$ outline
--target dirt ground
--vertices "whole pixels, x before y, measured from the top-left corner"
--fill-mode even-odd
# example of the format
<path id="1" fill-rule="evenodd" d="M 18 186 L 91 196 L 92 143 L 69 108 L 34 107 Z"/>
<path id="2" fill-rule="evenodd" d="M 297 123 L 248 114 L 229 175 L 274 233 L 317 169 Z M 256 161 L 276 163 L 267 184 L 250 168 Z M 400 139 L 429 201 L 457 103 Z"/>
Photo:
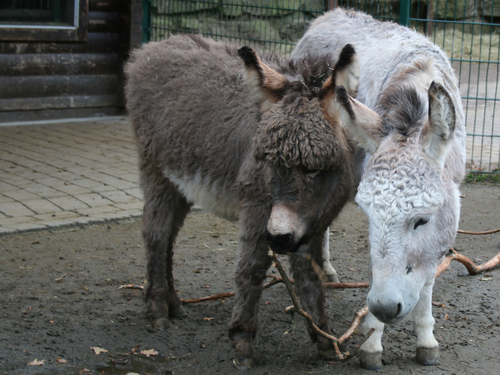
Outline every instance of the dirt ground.
<path id="1" fill-rule="evenodd" d="M 140 219 L 119 222 L 0 236 L 1 317 L 0 322 L 0 374 L 7 374 L 172 374 L 241 374 L 233 367 L 227 328 L 233 305 L 233 299 L 186 305 L 187 319 L 173 320 L 168 331 L 154 331 L 146 321 L 141 289 L 117 289 L 124 284 L 144 285 L 145 263 Z M 441 348 L 441 364 L 425 368 L 414 361 L 415 339 L 410 323 L 406 322 L 386 329 L 383 374 L 500 374 L 500 268 L 475 276 L 468 276 L 465 267 L 453 261 L 452 266 L 437 279 L 433 299 L 445 307 L 434 306 L 435 332 Z M 291 302 L 284 285 L 280 284 L 265 291 L 261 302 L 259 328 L 255 344 L 256 366 L 246 374 L 339 374 L 370 373 L 360 369 L 356 357 L 346 362 L 322 360 L 309 340 L 302 317 L 296 317 L 294 332 L 292 317 L 283 311 Z M 238 237 L 238 226 L 195 210 L 190 215 L 177 241 L 175 275 L 180 298 L 192 298 L 233 290 L 233 276 Z M 331 228 L 331 256 L 342 282 L 365 282 L 368 263 L 367 220 L 356 204 L 349 204 Z M 500 228 L 500 187 L 466 183 L 461 190 L 464 195 L 460 229 L 485 230 Z M 364 305 L 367 291 L 359 289 L 328 290 L 327 307 L 334 331 L 341 335 L 350 324 L 354 312 Z M 478 263 L 483 263 L 500 252 L 500 234 L 476 236 L 458 234 L 455 248 Z M 140 345 L 138 352 L 154 349 L 158 355 L 133 354 L 132 350 Z M 107 353 L 95 354 L 91 347 L 106 348 Z M 44 362 L 40 365 L 27 365 L 36 359 Z M 362 336 L 355 333 L 353 340 L 358 341 Z M 57 363 L 61 358 L 67 363 Z"/>

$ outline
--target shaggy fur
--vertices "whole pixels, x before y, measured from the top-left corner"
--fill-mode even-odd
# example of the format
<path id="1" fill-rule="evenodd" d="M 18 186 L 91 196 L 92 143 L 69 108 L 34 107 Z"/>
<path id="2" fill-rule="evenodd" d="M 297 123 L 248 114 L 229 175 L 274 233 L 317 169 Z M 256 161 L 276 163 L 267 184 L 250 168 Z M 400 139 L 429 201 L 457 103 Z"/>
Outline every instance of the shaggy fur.
<path id="1" fill-rule="evenodd" d="M 324 97 L 333 92 L 335 80 L 332 76 L 332 59 L 307 59 L 297 64 L 273 55 L 260 59 L 253 50 L 216 42 L 193 35 L 186 35 L 147 45 L 133 53 L 125 68 L 127 107 L 132 122 L 139 154 L 141 181 L 145 201 L 143 235 L 146 246 L 148 280 L 145 295 L 154 326 L 166 326 L 169 316 L 183 315 L 181 304 L 175 292 L 172 271 L 173 247 L 175 239 L 192 204 L 198 204 L 208 211 L 228 219 L 240 221 L 239 258 L 237 267 L 235 305 L 229 329 L 237 364 L 246 368 L 253 355 L 252 342 L 256 332 L 258 304 L 266 271 L 272 265 L 268 253 L 268 244 L 277 252 L 308 252 L 318 264 L 322 264 L 321 250 L 327 228 L 347 201 L 353 185 L 353 146 L 346 136 L 345 130 L 334 121 L 338 116 L 328 110 Z M 291 259 L 291 268 L 303 306 L 311 315 L 317 325 L 328 330 L 328 319 L 324 306 L 324 295 L 320 281 L 302 256 Z M 319 337 L 318 348 L 323 351 L 331 349 L 331 343 Z M 354 55 L 351 47 L 345 60 L 349 61 Z M 317 341 L 318 337 L 311 331 L 312 340 Z"/>
<path id="2" fill-rule="evenodd" d="M 393 324 L 402 320 L 414 309 L 414 324 L 417 335 L 417 359 L 423 364 L 436 364 L 438 359 L 438 344 L 432 333 L 434 321 L 431 314 L 432 287 L 437 265 L 453 243 L 458 225 L 460 204 L 458 186 L 465 173 L 465 133 L 464 116 L 456 77 L 445 54 L 425 37 L 411 30 L 389 22 L 382 23 L 363 13 L 339 8 L 316 19 L 292 53 L 292 59 L 299 61 L 311 55 L 338 56 L 343 45 L 350 42 L 357 51 L 360 73 L 357 99 L 352 98 L 340 87 L 335 90 L 338 110 L 344 123 L 358 143 L 368 151 L 356 199 L 367 215 L 370 223 L 371 287 L 368 297 L 370 312 L 363 329 L 375 328 L 375 332 L 362 346 L 361 364 L 366 368 L 381 369 L 382 336 L 383 322 Z"/>

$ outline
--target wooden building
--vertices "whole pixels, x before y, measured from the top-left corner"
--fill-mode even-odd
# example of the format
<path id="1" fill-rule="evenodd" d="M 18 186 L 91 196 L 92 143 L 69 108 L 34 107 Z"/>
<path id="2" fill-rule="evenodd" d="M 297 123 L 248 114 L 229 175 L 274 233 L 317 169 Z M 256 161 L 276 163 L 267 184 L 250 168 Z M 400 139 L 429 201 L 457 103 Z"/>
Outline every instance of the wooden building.
<path id="1" fill-rule="evenodd" d="M 131 48 L 140 46 L 142 35 L 141 29 L 142 7 L 141 0 L 5 0 L 0 3 L 0 123 L 11 122 L 124 114 L 122 66 Z"/>

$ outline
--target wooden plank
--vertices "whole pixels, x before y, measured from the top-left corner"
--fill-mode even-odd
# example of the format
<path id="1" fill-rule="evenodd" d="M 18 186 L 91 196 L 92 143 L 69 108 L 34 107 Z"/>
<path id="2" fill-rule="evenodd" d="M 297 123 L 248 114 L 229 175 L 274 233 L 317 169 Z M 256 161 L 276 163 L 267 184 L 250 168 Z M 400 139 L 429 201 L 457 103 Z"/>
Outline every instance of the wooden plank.
<path id="1" fill-rule="evenodd" d="M 112 19 L 95 19 L 89 20 L 89 32 L 100 33 L 117 33 L 119 28 L 119 20 L 118 18 L 114 18 Z"/>
<path id="2" fill-rule="evenodd" d="M 86 43 L 79 43 L 33 42 L 0 42 L 0 54 L 29 54 L 60 53 L 114 53 L 117 51 L 118 35 L 117 33 L 88 33 L 88 38 Z"/>
<path id="3" fill-rule="evenodd" d="M 116 95 L 102 95 L 86 96 L 62 96 L 35 98 L 0 99 L 0 111 L 14 111 L 37 110 L 57 109 L 78 108 L 87 108 L 108 107 L 117 106 L 118 103 Z"/>
<path id="4" fill-rule="evenodd" d="M 63 119 L 85 117 L 96 117 L 109 116 L 124 115 L 125 113 L 123 109 L 116 107 L 101 107 L 97 108 L 81 108 L 59 109 L 46 110 L 24 111 L 0 112 L 0 123 L 30 121 L 35 121 L 59 119 Z"/>
<path id="5" fill-rule="evenodd" d="M 47 75 L 85 75 L 118 74 L 121 69 L 118 59 L 118 54 L 108 54 L 20 54 L 14 55 L 4 54 L 0 54 L 0 76 L 24 76 Z"/>
<path id="6" fill-rule="evenodd" d="M 72 75 L 68 76 L 52 76 L 0 77 L 0 99 L 40 97 L 70 95 L 115 95 L 119 89 L 119 79 L 118 75 Z"/>
<path id="7" fill-rule="evenodd" d="M 113 12 L 117 11 L 118 5 L 119 7 L 120 1 L 118 0 L 89 0 L 89 11 L 96 11 Z"/>

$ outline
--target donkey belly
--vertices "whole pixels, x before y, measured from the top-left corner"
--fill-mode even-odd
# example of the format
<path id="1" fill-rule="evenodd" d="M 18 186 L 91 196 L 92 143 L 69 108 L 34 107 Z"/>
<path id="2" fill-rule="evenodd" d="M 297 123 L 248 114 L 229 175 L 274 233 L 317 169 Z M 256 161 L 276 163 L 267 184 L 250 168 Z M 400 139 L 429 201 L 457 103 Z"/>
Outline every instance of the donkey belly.
<path id="1" fill-rule="evenodd" d="M 199 169 L 193 174 L 184 173 L 167 169 L 163 173 L 166 178 L 178 187 L 181 192 L 189 203 L 200 206 L 203 210 L 228 220 L 233 221 L 238 220 L 240 208 L 238 200 L 235 193 L 230 187 L 226 180 L 211 179 L 209 175 L 203 175 Z"/>

